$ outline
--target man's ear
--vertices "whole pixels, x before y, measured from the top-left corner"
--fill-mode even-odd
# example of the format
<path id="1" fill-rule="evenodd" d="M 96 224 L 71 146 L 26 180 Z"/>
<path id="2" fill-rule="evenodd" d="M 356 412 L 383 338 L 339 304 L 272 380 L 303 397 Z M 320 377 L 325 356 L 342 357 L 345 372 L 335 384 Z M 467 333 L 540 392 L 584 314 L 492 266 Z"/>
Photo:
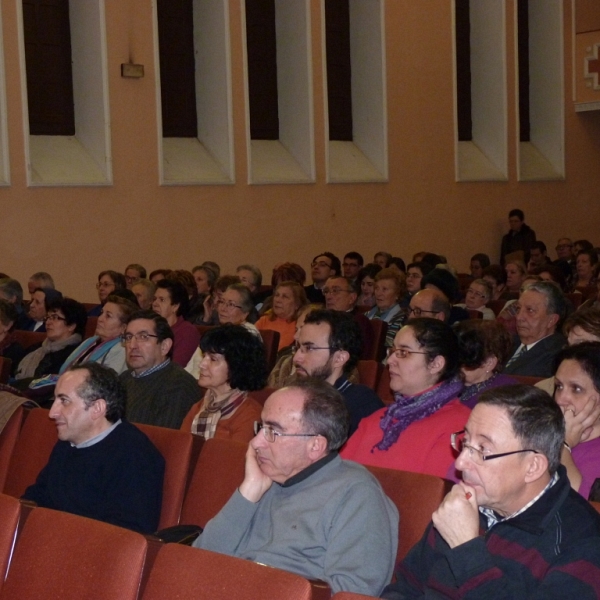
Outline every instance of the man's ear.
<path id="1" fill-rule="evenodd" d="M 107 404 L 105 399 L 100 398 L 94 401 L 90 408 L 91 415 L 93 420 L 96 420 L 100 418 L 104 418 L 107 408 Z"/>
<path id="2" fill-rule="evenodd" d="M 327 454 L 327 440 L 323 435 L 318 435 L 310 438 L 309 447 L 309 452 L 311 459 L 315 462 Z"/>
<path id="3" fill-rule="evenodd" d="M 529 461 L 525 475 L 525 483 L 532 483 L 538 480 L 546 474 L 548 473 L 548 459 L 544 454 L 538 453 L 532 453 Z"/>
<path id="4" fill-rule="evenodd" d="M 348 361 L 350 357 L 349 352 L 342 350 L 336 350 L 333 355 L 333 365 L 343 369 L 343 367 Z"/>
<path id="5" fill-rule="evenodd" d="M 166 357 L 171 349 L 173 344 L 173 340 L 168 338 L 160 342 L 161 349 L 161 353 L 162 353 L 164 357 Z"/>

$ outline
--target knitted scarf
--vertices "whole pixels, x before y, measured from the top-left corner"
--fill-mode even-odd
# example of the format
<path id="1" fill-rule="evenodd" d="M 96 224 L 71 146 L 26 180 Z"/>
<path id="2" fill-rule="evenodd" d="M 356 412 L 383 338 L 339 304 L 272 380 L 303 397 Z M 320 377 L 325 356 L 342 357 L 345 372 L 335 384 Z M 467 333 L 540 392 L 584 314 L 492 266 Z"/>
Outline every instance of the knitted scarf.
<path id="1" fill-rule="evenodd" d="M 206 439 L 210 439 L 214 437 L 219 420 L 229 418 L 244 401 L 247 396 L 247 392 L 234 389 L 225 395 L 225 397 L 217 401 L 215 393 L 211 390 L 207 390 L 201 406 L 200 411 L 193 420 L 191 429 L 193 434 L 201 436 Z"/>
<path id="2" fill-rule="evenodd" d="M 30 378 L 35 376 L 35 371 L 39 364 L 46 355 L 61 350 L 67 346 L 81 342 L 81 334 L 73 334 L 64 340 L 56 341 L 52 341 L 47 338 L 43 340 L 41 347 L 29 353 L 20 361 L 16 375 L 16 379 Z"/>
<path id="3" fill-rule="evenodd" d="M 430 416 L 450 401 L 458 396 L 464 385 L 459 376 L 435 386 L 420 394 L 413 396 L 405 396 L 399 393 L 394 394 L 395 402 L 388 407 L 381 420 L 380 426 L 383 431 L 383 439 L 373 447 L 372 452 L 376 448 L 382 451 L 388 450 L 398 439 L 401 433 L 413 423 Z"/>
<path id="4" fill-rule="evenodd" d="M 70 366 L 78 364 L 82 362 L 96 362 L 102 364 L 107 355 L 114 346 L 122 343 L 121 336 L 102 342 L 98 336 L 93 336 L 85 340 L 71 353 L 61 368 L 59 374 L 64 373 Z"/>

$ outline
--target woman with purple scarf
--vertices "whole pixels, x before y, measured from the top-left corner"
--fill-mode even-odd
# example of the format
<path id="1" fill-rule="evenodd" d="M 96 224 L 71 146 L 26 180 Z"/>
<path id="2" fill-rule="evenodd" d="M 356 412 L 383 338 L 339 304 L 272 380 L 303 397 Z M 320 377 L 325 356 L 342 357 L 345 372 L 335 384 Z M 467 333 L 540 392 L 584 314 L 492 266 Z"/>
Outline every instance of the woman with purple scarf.
<path id="1" fill-rule="evenodd" d="M 456 337 L 451 328 L 441 321 L 429 318 L 412 319 L 396 334 L 393 345 L 388 352 L 388 365 L 390 376 L 390 386 L 394 394 L 394 403 L 362 420 L 357 431 L 349 440 L 341 453 L 342 458 L 365 464 L 400 470 L 430 474 L 445 477 L 455 457 L 449 441 L 452 432 L 463 429 L 471 411 L 458 400 L 463 384 L 459 372 L 458 345 Z"/>

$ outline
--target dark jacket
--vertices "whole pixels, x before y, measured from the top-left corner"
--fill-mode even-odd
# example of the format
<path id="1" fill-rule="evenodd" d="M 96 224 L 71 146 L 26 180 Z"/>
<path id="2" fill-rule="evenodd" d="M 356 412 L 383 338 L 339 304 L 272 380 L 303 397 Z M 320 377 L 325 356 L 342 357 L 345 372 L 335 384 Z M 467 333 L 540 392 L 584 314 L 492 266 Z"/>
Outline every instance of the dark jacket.
<path id="1" fill-rule="evenodd" d="M 506 255 L 518 251 L 528 252 L 536 241 L 536 235 L 534 230 L 524 223 L 523 224 L 519 232 L 510 231 L 503 236 L 502 240 L 500 261 L 502 265 L 504 265 Z M 528 260 L 526 256 L 524 260 Z"/>
<path id="2" fill-rule="evenodd" d="M 558 353 L 566 344 L 566 339 L 562 334 L 557 332 L 541 340 L 532 348 L 526 352 L 521 353 L 513 362 L 509 360 L 502 372 L 509 375 L 516 375 L 545 378 L 553 376 L 553 362 L 555 357 Z M 520 345 L 519 341 L 513 349 L 513 355 Z"/>

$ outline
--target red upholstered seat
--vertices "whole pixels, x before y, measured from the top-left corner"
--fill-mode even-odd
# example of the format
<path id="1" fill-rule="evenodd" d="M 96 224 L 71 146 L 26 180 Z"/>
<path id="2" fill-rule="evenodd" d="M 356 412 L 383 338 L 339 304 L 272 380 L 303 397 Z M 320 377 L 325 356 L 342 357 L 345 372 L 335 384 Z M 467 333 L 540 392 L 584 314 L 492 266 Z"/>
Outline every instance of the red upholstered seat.
<path id="1" fill-rule="evenodd" d="M 0 491 L 4 488 L 6 481 L 11 460 L 20 432 L 24 416 L 24 409 L 20 405 L 13 413 L 0 434 Z"/>
<path id="2" fill-rule="evenodd" d="M 0 582 L 4 580 L 10 559 L 16 534 L 21 512 L 21 502 L 17 499 L 0 493 Z"/>
<path id="3" fill-rule="evenodd" d="M 46 332 L 39 332 L 19 330 L 15 330 L 15 338 L 18 343 L 20 343 L 23 348 L 27 350 L 30 347 L 36 344 L 43 342 L 46 337 Z"/>
<path id="4" fill-rule="evenodd" d="M 387 366 L 383 368 L 377 388 L 377 393 L 381 400 L 387 405 L 388 405 L 394 402 L 393 392 L 390 389 L 390 380 L 389 369 Z"/>
<path id="5" fill-rule="evenodd" d="M 0 356 L 0 383 L 4 383 L 4 384 L 8 383 L 12 366 L 12 361 L 8 358 Z"/>
<path id="6" fill-rule="evenodd" d="M 359 360 L 357 365 L 359 376 L 359 380 L 360 384 L 370 387 L 372 390 L 377 391 L 378 384 L 383 370 L 382 364 L 374 360 Z"/>

